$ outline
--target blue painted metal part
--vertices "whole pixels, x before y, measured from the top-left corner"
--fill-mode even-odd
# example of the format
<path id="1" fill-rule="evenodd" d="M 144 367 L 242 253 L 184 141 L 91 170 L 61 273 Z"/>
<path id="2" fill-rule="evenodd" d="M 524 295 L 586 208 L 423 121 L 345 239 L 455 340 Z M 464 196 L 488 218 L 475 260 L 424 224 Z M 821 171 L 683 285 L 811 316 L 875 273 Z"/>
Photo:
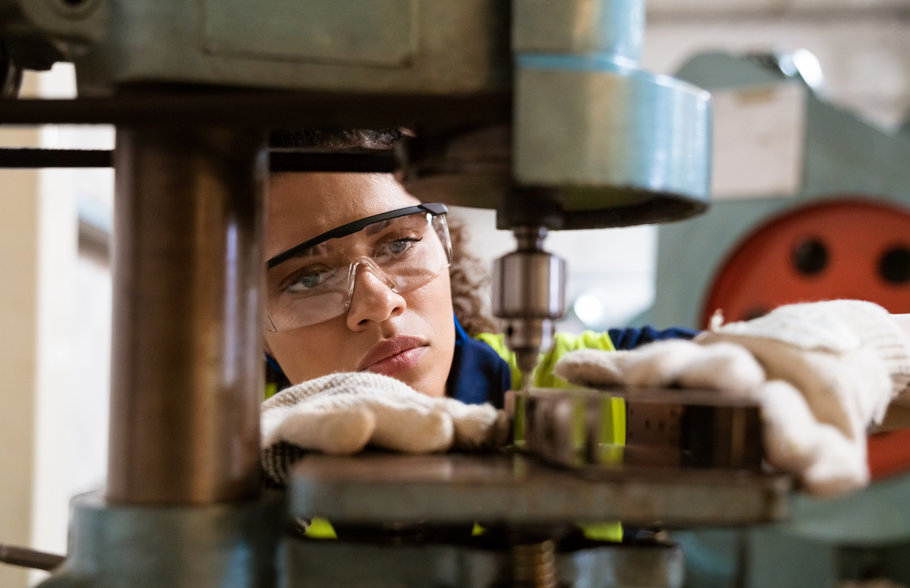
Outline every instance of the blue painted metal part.
<path id="1" fill-rule="evenodd" d="M 348 588 L 423 588 L 428 586 L 452 588 L 470 588 L 526 584 L 508 584 L 502 581 L 503 572 L 512 565 L 508 548 L 494 548 L 480 541 L 472 545 L 438 544 L 427 543 L 416 545 L 375 544 L 337 541 L 316 541 L 300 540 L 287 542 L 288 588 L 314 586 L 313 577 L 324 579 L 322 586 L 343 586 Z M 682 586 L 684 565 L 679 547 L 675 545 L 657 544 L 647 546 L 616 543 L 593 543 L 577 550 L 556 551 L 554 558 L 559 585 L 577 588 L 626 588 L 630 586 L 647 586 L 655 588 L 678 588 Z"/>
<path id="2" fill-rule="evenodd" d="M 73 504 L 70 534 L 70 550 L 63 565 L 48 579 L 40 584 L 41 588 L 110 588 L 128 586 L 132 588 L 159 588 L 165 586 L 177 588 L 277 586 L 276 556 L 282 533 L 285 506 L 283 498 L 272 496 L 246 503 L 199 506 L 120 506 L 107 504 L 98 492 L 77 497 Z"/>
<path id="3" fill-rule="evenodd" d="M 795 496 L 791 503 L 793 518 L 775 526 L 779 531 L 806 539 L 828 543 L 845 543 L 855 546 L 910 542 L 910 509 L 906 508 L 910 496 L 910 476 L 903 475 L 876 482 L 861 492 L 837 499 L 815 499 L 802 495 Z"/>
<path id="4" fill-rule="evenodd" d="M 818 499 L 795 493 L 790 500 L 791 518 L 782 522 L 740 530 L 714 529 L 677 533 L 673 536 L 682 546 L 686 563 L 686 585 L 701 588 L 766 588 L 816 586 L 834 586 L 844 579 L 871 573 L 905 585 L 910 584 L 910 564 L 906 557 L 910 544 L 910 517 L 906 505 L 910 490 L 910 476 L 900 476 L 875 483 L 861 492 L 835 499 Z"/>
<path id="5" fill-rule="evenodd" d="M 652 74 L 637 68 L 643 25 L 643 2 L 560 2 L 563 20 L 557 17 L 553 4 L 530 0 L 514 1 L 513 48 L 515 52 L 514 179 L 519 185 L 561 189 L 566 228 L 624 226 L 681 219 L 704 211 L 708 205 L 711 141 L 710 94 L 690 84 L 667 76 Z M 532 33 L 545 28 L 549 23 L 550 40 L 542 40 Z"/>

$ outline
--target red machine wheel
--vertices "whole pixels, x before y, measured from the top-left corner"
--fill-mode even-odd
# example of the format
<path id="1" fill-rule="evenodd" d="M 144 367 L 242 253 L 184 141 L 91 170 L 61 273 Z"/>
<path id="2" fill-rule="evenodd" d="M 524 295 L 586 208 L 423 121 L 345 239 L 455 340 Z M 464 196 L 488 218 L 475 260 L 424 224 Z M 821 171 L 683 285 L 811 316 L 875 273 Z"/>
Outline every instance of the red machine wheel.
<path id="1" fill-rule="evenodd" d="M 884 201 L 862 198 L 832 198 L 791 209 L 763 224 L 746 236 L 726 258 L 709 289 L 702 312 L 702 324 L 706 326 L 715 309 L 722 309 L 726 321 L 745 320 L 759 316 L 782 304 L 840 298 L 862 299 L 876 302 L 894 313 L 910 313 L 910 210 Z M 869 464 L 873 479 L 910 469 L 910 430 L 869 437 Z"/>

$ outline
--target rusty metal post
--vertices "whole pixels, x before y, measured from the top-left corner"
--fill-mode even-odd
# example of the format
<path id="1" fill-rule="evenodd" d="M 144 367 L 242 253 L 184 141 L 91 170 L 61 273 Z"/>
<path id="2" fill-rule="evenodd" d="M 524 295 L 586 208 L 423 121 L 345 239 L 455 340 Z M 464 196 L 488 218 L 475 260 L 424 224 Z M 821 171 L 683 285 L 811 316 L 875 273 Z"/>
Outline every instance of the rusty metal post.
<path id="1" fill-rule="evenodd" d="M 115 504 L 207 504 L 243 499 L 257 494 L 259 438 L 258 407 L 262 392 L 261 298 L 264 189 L 267 170 L 264 133 L 260 131 L 175 125 L 118 128 L 115 154 L 116 186 L 113 277 L 113 320 L 109 458 L 106 499 Z"/>

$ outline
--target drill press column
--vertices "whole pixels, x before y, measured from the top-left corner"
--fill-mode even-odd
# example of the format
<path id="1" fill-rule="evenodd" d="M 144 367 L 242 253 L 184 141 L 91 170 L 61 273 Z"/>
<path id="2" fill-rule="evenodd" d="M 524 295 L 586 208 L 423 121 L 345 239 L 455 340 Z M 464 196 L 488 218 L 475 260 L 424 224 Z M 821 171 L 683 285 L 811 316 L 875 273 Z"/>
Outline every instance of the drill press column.
<path id="1" fill-rule="evenodd" d="M 208 504 L 249 498 L 258 492 L 258 404 L 263 386 L 261 336 L 262 205 L 266 167 L 263 132 L 245 130 L 166 126 L 118 128 L 115 154 L 117 193 L 114 234 L 112 379 L 107 500 L 120 504 Z"/>

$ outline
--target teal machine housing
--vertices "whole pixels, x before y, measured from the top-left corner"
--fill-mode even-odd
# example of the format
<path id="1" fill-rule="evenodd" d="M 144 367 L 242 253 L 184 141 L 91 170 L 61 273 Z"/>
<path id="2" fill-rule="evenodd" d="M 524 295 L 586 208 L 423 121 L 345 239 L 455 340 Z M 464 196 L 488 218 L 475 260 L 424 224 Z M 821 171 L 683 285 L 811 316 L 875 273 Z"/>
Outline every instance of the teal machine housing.
<path id="1" fill-rule="evenodd" d="M 641 318 L 658 325 L 676 324 L 700 328 L 702 306 L 714 278 L 728 254 L 746 235 L 761 224 L 798 206 L 848 195 L 893 204 L 899 207 L 910 207 L 910 138 L 906 131 L 887 132 L 863 120 L 848 110 L 831 103 L 809 88 L 794 70 L 788 76 L 776 66 L 763 65 L 755 59 L 718 52 L 698 55 L 682 65 L 676 75 L 712 92 L 791 83 L 806 88 L 804 102 L 805 124 L 799 185 L 789 193 L 778 195 L 757 194 L 753 196 L 733 199 L 715 198 L 706 214 L 681 223 L 665 224 L 659 230 L 655 303 Z"/>
<path id="2" fill-rule="evenodd" d="M 687 221 L 659 227 L 655 303 L 640 319 L 658 325 L 675 324 L 703 328 L 704 304 L 712 283 L 731 251 L 757 228 L 807 204 L 829 202 L 846 195 L 910 211 L 910 125 L 888 132 L 867 122 L 845 108 L 832 104 L 810 87 L 785 55 L 745 56 L 716 52 L 693 56 L 675 75 L 714 93 L 723 90 L 757 88 L 793 83 L 804 89 L 804 132 L 800 181 L 791 193 L 724 200 L 716 198 L 707 214 Z M 910 568 L 906 555 L 910 550 L 910 513 L 905 507 L 910 496 L 910 475 L 897 473 L 877 480 L 861 493 L 834 500 L 818 500 L 796 493 L 791 500 L 792 516 L 788 521 L 739 531 L 713 530 L 677 534 L 687 556 L 687 586 L 712 587 L 833 586 L 848 580 L 886 579 L 904 585 L 910 583 Z M 910 288 L 906 280 L 894 288 Z"/>

